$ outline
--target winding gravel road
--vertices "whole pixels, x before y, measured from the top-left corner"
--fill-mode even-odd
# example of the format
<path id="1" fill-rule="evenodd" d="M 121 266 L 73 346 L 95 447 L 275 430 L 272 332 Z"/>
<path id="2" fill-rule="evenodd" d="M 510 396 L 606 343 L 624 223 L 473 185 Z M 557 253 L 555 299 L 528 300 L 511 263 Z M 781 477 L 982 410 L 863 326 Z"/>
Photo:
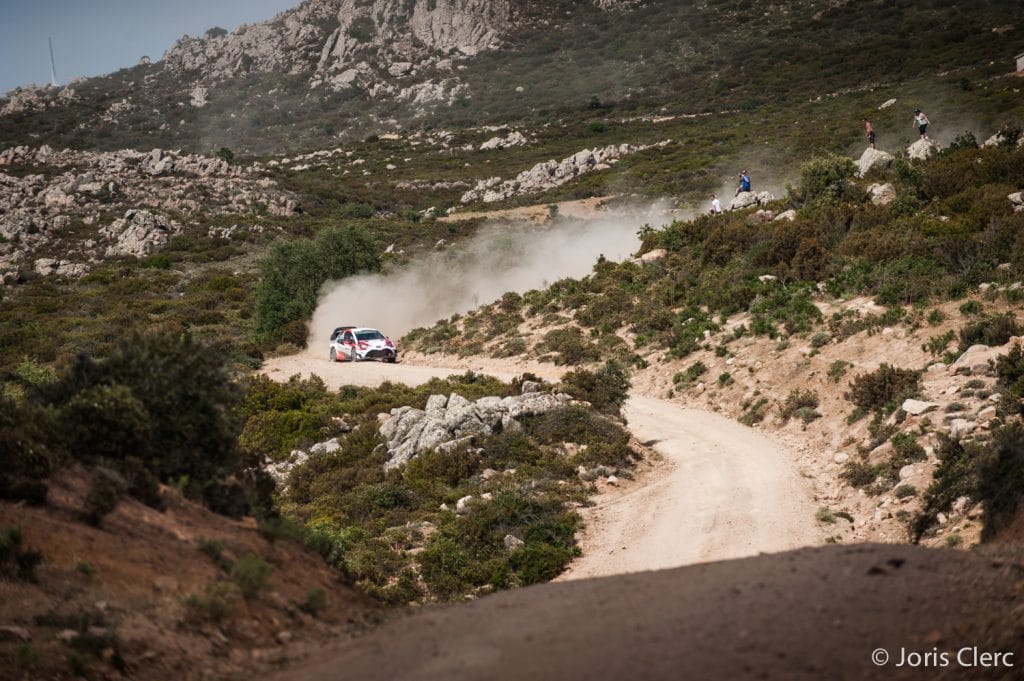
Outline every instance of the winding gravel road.
<path id="1" fill-rule="evenodd" d="M 786 550 L 821 543 L 814 517 L 815 509 L 808 483 L 796 473 L 793 455 L 760 433 L 717 414 L 691 409 L 651 397 L 633 395 L 624 409 L 629 428 L 639 441 L 650 444 L 663 459 L 634 482 L 598 495 L 595 507 L 582 510 L 587 529 L 581 539 L 583 554 L 560 579 L 575 579 L 660 569 Z M 344 384 L 375 386 L 386 380 L 416 385 L 465 370 L 405 362 L 395 365 L 371 362 L 333 364 L 311 352 L 269 360 L 263 371 L 279 381 L 295 374 L 317 374 L 334 390 Z M 521 368 L 492 361 L 476 368 L 506 380 L 522 372 Z"/>

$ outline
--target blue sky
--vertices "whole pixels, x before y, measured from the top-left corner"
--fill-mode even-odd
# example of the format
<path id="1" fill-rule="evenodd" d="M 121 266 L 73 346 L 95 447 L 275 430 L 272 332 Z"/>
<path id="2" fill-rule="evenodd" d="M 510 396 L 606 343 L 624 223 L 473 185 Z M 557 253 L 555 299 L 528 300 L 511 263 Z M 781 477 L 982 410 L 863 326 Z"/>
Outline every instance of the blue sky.
<path id="1" fill-rule="evenodd" d="M 155 62 L 182 34 L 199 35 L 215 25 L 231 30 L 243 23 L 252 23 L 270 18 L 278 12 L 300 4 L 298 0 L 0 0 L 0 93 L 31 82 L 42 84 L 49 82 L 48 36 L 53 38 L 58 80 L 63 84 L 72 77 L 101 75 L 135 64 L 142 55 L 149 55 Z"/>

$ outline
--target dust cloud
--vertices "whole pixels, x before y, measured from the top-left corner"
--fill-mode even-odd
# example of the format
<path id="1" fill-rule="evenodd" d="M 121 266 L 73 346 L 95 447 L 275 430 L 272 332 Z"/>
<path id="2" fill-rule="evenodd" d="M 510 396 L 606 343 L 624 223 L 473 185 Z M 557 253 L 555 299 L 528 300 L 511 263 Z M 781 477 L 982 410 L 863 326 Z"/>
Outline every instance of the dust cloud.
<path id="1" fill-rule="evenodd" d="M 620 260 L 630 256 L 639 246 L 638 232 L 646 223 L 656 228 L 673 220 L 666 204 L 657 203 L 647 207 L 614 209 L 592 220 L 560 218 L 546 225 L 507 222 L 484 225 L 474 237 L 441 251 L 433 252 L 393 272 L 355 276 L 325 285 L 317 308 L 310 323 L 310 347 L 326 342 L 332 329 L 344 323 L 376 327 L 395 340 L 411 330 L 495 301 L 508 291 L 522 292 L 543 287 L 561 278 L 587 275 L 600 255 L 610 260 Z"/>

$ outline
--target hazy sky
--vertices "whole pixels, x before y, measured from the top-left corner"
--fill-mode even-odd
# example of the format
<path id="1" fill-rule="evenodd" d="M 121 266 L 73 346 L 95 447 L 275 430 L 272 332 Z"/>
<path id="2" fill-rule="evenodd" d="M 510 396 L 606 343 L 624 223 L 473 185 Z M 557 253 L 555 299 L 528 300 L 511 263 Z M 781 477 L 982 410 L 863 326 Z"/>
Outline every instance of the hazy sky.
<path id="1" fill-rule="evenodd" d="M 47 37 L 53 38 L 58 81 L 63 84 L 72 77 L 101 75 L 135 64 L 142 55 L 149 55 L 154 62 L 183 34 L 198 35 L 217 25 L 232 31 L 237 25 L 269 19 L 278 12 L 299 4 L 300 0 L 0 0 L 0 93 L 31 82 L 46 84 L 49 80 L 49 61 Z"/>

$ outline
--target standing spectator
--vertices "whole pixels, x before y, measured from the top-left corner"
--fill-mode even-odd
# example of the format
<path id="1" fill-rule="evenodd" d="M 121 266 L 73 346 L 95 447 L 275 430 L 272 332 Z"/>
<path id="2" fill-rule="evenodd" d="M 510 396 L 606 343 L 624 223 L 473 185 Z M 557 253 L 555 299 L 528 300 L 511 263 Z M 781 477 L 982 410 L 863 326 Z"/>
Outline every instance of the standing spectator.
<path id="1" fill-rule="evenodd" d="M 722 213 L 722 206 L 720 201 L 715 194 L 711 194 L 711 214 L 718 214 Z"/>
<path id="2" fill-rule="evenodd" d="M 921 109 L 915 109 L 914 125 L 918 127 L 919 133 L 921 139 L 928 139 L 927 128 L 930 121 Z"/>
<path id="3" fill-rule="evenodd" d="M 870 120 L 866 118 L 862 118 L 865 128 L 865 134 L 870 148 L 875 149 L 876 134 L 875 133 L 872 124 Z"/>

